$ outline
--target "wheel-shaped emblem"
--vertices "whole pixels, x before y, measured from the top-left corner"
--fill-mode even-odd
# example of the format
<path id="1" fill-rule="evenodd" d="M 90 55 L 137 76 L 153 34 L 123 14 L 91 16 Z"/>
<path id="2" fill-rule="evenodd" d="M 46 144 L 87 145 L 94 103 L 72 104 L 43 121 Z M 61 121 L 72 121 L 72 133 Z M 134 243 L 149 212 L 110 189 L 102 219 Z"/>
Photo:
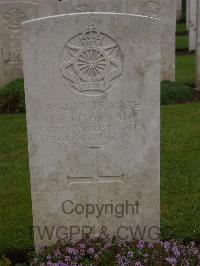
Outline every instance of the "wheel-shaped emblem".
<path id="1" fill-rule="evenodd" d="M 105 75 L 110 62 L 110 61 L 107 55 L 104 51 L 103 49 L 94 47 L 95 48 L 90 47 L 92 48 L 86 47 L 88 48 L 83 48 L 77 55 L 74 64 L 74 68 L 78 76 L 84 80 L 87 81 L 93 82 L 101 80 Z"/>
<path id="2" fill-rule="evenodd" d="M 109 36 L 97 30 L 94 25 L 89 25 L 87 29 L 83 32 L 76 35 L 69 40 L 66 44 L 62 52 L 61 57 L 62 62 L 61 65 L 61 73 L 67 86 L 84 95 L 92 96 L 96 96 L 104 93 L 110 89 L 116 82 L 122 74 L 123 70 L 123 57 L 120 48 L 115 40 Z"/>

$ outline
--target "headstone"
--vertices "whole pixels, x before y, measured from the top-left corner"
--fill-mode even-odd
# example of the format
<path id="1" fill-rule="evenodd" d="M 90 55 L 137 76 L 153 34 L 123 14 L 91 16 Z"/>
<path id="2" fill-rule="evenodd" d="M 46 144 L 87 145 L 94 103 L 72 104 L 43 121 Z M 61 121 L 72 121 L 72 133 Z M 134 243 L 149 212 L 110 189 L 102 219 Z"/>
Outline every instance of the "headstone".
<path id="1" fill-rule="evenodd" d="M 57 11 L 59 14 L 63 12 L 64 13 L 68 13 L 75 12 L 73 13 L 80 12 L 89 12 L 93 11 L 100 12 L 105 11 L 114 12 L 119 13 L 117 12 L 122 12 L 126 13 L 127 11 L 127 0 L 109 0 L 111 1 L 103 0 L 61 0 L 63 1 L 58 1 L 58 6 Z"/>
<path id="2" fill-rule="evenodd" d="M 159 17 L 161 21 L 161 80 L 175 80 L 175 43 L 176 21 L 176 1 L 172 0 L 156 0 L 152 1 L 142 0 L 130 0 L 128 8 L 129 12 L 146 15 L 148 16 Z"/>
<path id="3" fill-rule="evenodd" d="M 176 0 L 176 5 L 177 15 L 176 19 L 177 17 L 177 21 L 181 20 L 182 16 L 182 0 Z"/>
<path id="4" fill-rule="evenodd" d="M 160 132 L 159 124 L 160 118 L 160 67 L 159 20 L 148 17 L 124 14 L 102 13 L 94 13 L 61 15 L 31 21 L 23 23 L 23 53 L 26 99 L 30 166 L 35 243 L 37 248 L 42 244 L 52 243 L 60 239 L 80 239 L 87 234 L 91 237 L 99 236 L 108 238 L 114 235 L 121 239 L 138 239 L 157 240 L 159 236 L 160 213 L 159 184 L 160 146 L 159 140 Z M 43 230 L 48 230 L 50 235 L 45 234 Z"/>
<path id="5" fill-rule="evenodd" d="M 20 1 L 0 0 L 0 86 L 5 84 L 12 80 L 23 77 L 22 70 L 21 45 L 21 23 L 26 20 L 28 20 L 32 18 L 36 18 L 38 15 L 38 5 L 37 1 Z"/>
<path id="6" fill-rule="evenodd" d="M 45 16 L 68 13 L 90 12 L 94 11 L 97 12 L 106 12 L 123 13 L 127 13 L 127 4 L 128 0 L 108 0 L 110 1 L 104 0 L 61 0 L 63 1 L 55 0 L 41 0 L 40 5 L 40 16 Z"/>
<path id="7" fill-rule="evenodd" d="M 58 2 L 60 1 L 56 0 L 39 0 L 39 17 L 45 17 L 55 15 L 57 12 Z"/>
<path id="8" fill-rule="evenodd" d="M 189 30 L 189 12 L 190 6 L 189 8 L 190 2 L 190 0 L 186 0 L 186 25 L 188 32 Z"/>
<path id="9" fill-rule="evenodd" d="M 40 9 L 40 16 L 48 15 L 48 11 L 50 16 L 51 15 L 66 13 L 87 12 L 114 12 L 127 13 L 142 14 L 150 16 L 155 16 L 161 18 L 161 52 L 162 56 L 161 69 L 161 80 L 175 80 L 175 43 L 176 21 L 176 0 L 156 0 L 152 1 L 146 0 L 109 0 L 111 1 L 103 0 L 64 0 L 60 1 L 50 0 L 41 0 L 42 5 Z"/>
<path id="10" fill-rule="evenodd" d="M 197 11 L 196 13 L 197 5 L 197 0 L 189 0 L 189 51 L 195 51 L 196 49 L 196 25 Z"/>
<path id="11" fill-rule="evenodd" d="M 197 35 L 196 52 L 196 86 L 199 91 L 200 89 L 200 3 L 198 0 L 197 2 Z"/>

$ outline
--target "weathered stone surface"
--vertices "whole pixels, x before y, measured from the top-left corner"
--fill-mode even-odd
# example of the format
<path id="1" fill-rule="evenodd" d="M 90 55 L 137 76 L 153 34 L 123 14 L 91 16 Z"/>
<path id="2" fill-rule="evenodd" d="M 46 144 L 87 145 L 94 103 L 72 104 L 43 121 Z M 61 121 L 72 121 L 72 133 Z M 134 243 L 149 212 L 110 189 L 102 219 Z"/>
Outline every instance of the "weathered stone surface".
<path id="1" fill-rule="evenodd" d="M 176 15 L 177 13 L 176 18 L 178 22 L 182 17 L 182 0 L 176 0 L 176 10 L 177 12 Z"/>
<path id="2" fill-rule="evenodd" d="M 39 17 L 44 17 L 53 15 L 57 14 L 58 2 L 60 1 L 56 0 L 39 0 Z M 65 12 L 60 12 L 63 13 Z"/>
<path id="3" fill-rule="evenodd" d="M 186 25 L 188 31 L 189 29 L 189 8 L 190 0 L 186 0 Z"/>
<path id="4" fill-rule="evenodd" d="M 195 51 L 196 49 L 196 31 L 197 11 L 197 0 L 189 0 L 189 51 Z"/>
<path id="5" fill-rule="evenodd" d="M 0 85 L 4 85 L 10 81 L 23 76 L 22 71 L 21 45 L 21 23 L 26 20 L 28 20 L 32 18 L 36 18 L 38 15 L 38 5 L 37 1 L 20 1 L 0 0 Z"/>
<path id="6" fill-rule="evenodd" d="M 161 72 L 162 80 L 175 80 L 175 62 L 176 40 L 176 8 L 175 10 L 176 5 L 174 4 L 176 4 L 174 0 L 162 0 L 161 3 L 161 21 L 162 25 L 161 32 L 161 66 L 162 64 Z"/>
<path id="7" fill-rule="evenodd" d="M 37 248 L 41 244 L 54 242 L 59 239 L 71 238 L 75 239 L 83 237 L 85 233 L 95 236 L 105 237 L 104 233 L 109 237 L 115 235 L 122 239 L 140 238 L 139 229 L 144 233 L 144 239 L 154 240 L 159 238 L 160 209 L 159 186 L 160 145 L 159 141 L 160 131 L 159 125 L 160 117 L 160 67 L 159 20 L 153 18 L 133 15 L 106 13 L 93 13 L 91 14 L 73 14 L 56 16 L 23 23 L 23 49 L 29 150 L 35 243 Z M 49 240 L 46 234 L 42 240 L 38 230 L 42 233 L 46 225 L 52 234 Z"/>
<path id="8" fill-rule="evenodd" d="M 175 80 L 175 42 L 176 20 L 176 1 L 172 0 L 156 0 L 152 1 L 142 0 L 129 0 L 128 12 L 135 13 L 155 17 L 159 17 L 161 21 L 161 78 L 163 80 Z"/>
<path id="9" fill-rule="evenodd" d="M 40 9 L 41 16 L 46 15 L 52 15 L 65 13 L 88 12 L 92 11 L 111 12 L 120 12 L 127 13 L 142 14 L 150 16 L 160 17 L 161 21 L 161 52 L 162 56 L 161 69 L 161 80 L 175 80 L 175 42 L 176 20 L 176 0 L 156 0 L 152 1 L 146 0 L 109 0 L 111 1 L 103 0 L 68 0 L 56 1 L 52 0 L 50 1 L 46 0 L 46 5 L 44 0 L 42 2 L 43 4 Z"/>
<path id="10" fill-rule="evenodd" d="M 65 0 L 61 1 L 57 1 L 57 14 L 64 13 L 70 13 L 85 12 L 89 12 L 93 11 L 100 12 L 105 11 L 114 12 L 119 13 L 117 12 L 122 12 L 126 13 L 127 11 L 127 0 L 109 0 L 111 1 L 103 0 L 81 0 L 83 1 L 77 0 Z"/>

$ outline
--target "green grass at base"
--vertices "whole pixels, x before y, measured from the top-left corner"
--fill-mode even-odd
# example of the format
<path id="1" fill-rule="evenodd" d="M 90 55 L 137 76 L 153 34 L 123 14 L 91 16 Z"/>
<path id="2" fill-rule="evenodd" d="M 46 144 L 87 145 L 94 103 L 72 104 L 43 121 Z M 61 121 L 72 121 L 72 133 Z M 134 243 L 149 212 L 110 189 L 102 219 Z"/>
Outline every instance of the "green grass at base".
<path id="1" fill-rule="evenodd" d="M 161 230 L 163 239 L 171 238 L 200 239 L 200 221 L 199 217 L 200 205 L 199 195 L 200 187 L 200 133 L 200 103 L 196 104 L 183 104 L 171 106 L 166 106 L 162 107 L 161 118 Z"/>
<path id="2" fill-rule="evenodd" d="M 179 103 L 183 103 L 190 102 L 194 99 L 195 93 L 194 89 L 193 89 L 190 87 L 176 82 L 170 81 L 162 81 L 161 84 L 161 104 L 164 105 Z"/>
<path id="3" fill-rule="evenodd" d="M 200 221 L 199 217 L 200 203 L 199 197 L 200 185 L 200 138 L 199 134 L 200 130 L 200 103 L 194 104 L 185 104 L 165 106 L 161 107 L 161 217 L 162 239 L 175 238 L 200 239 Z M 0 179 L 1 185 L 0 196 L 0 212 L 1 222 L 0 233 L 1 237 L 0 246 L 0 250 L 12 248 L 20 249 L 33 247 L 33 243 L 29 233 L 29 228 L 32 224 L 32 218 L 30 188 L 28 165 L 27 143 L 26 132 L 26 124 L 25 115 L 0 115 Z"/>
<path id="4" fill-rule="evenodd" d="M 31 207 L 30 186 L 29 177 L 28 158 L 27 145 L 26 128 L 25 115 L 0 115 L 0 192 L 0 250 L 11 248 L 28 248 L 33 246 L 33 242 L 29 236 L 29 226 L 32 226 L 32 214 Z"/>
<path id="5" fill-rule="evenodd" d="M 188 49 L 189 42 L 187 34 L 186 36 L 177 36 L 176 39 L 176 50 L 181 50 Z"/>
<path id="6" fill-rule="evenodd" d="M 180 83 L 193 87 L 195 87 L 195 55 L 191 54 L 193 55 L 180 55 L 176 57 L 176 82 Z"/>
<path id="7" fill-rule="evenodd" d="M 177 23 L 176 26 L 176 32 L 183 32 L 187 31 L 186 24 L 184 23 Z"/>

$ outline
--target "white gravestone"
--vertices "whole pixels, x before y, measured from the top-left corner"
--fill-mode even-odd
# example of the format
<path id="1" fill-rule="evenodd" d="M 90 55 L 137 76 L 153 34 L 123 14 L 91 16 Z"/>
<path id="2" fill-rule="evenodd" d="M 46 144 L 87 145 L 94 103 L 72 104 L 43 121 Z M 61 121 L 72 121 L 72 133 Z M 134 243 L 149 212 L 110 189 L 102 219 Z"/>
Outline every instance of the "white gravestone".
<path id="1" fill-rule="evenodd" d="M 58 6 L 57 11 L 59 14 L 63 12 L 65 13 L 80 12 L 86 12 L 95 11 L 99 12 L 106 11 L 119 13 L 120 12 L 127 12 L 127 6 L 128 0 L 109 0 L 111 1 L 103 0 L 61 0 L 63 1 L 58 1 Z"/>
<path id="2" fill-rule="evenodd" d="M 197 0 L 189 0 L 189 51 L 195 51 L 196 49 L 196 29 L 197 9 Z"/>
<path id="3" fill-rule="evenodd" d="M 161 21 L 161 40 L 160 38 L 161 44 L 161 80 L 175 80 L 175 43 L 176 21 L 176 0 L 156 0 L 152 1 L 142 0 L 129 0 L 128 12 L 146 15 L 148 16 L 159 17 Z"/>
<path id="4" fill-rule="evenodd" d="M 140 239 L 155 240 L 159 238 L 160 209 L 160 180 L 159 176 L 160 158 L 160 69 L 159 20 L 142 16 L 108 13 L 84 13 L 63 15 L 34 20 L 23 24 L 23 52 L 28 132 L 30 168 L 35 242 L 37 248 L 42 244 L 52 243 L 60 239 L 78 239 L 84 237 L 87 232 L 90 237 L 100 236 L 109 238 L 115 235 L 121 239 Z M 45 228 L 51 232 L 49 236 L 42 233 Z"/>
<path id="5" fill-rule="evenodd" d="M 190 7 L 189 9 L 190 1 L 191 0 L 186 0 L 186 27 L 188 31 L 189 29 L 189 11 Z"/>
<path id="6" fill-rule="evenodd" d="M 161 80 L 175 80 L 175 42 L 176 20 L 176 0 L 156 0 L 152 1 L 146 0 L 109 0 L 111 1 L 103 0 L 64 0 L 60 1 L 50 0 L 42 0 L 40 10 L 40 16 L 60 14 L 67 13 L 88 12 L 92 11 L 97 12 L 117 12 L 124 13 L 143 14 L 149 16 L 155 16 L 161 18 L 161 53 L 162 57 L 161 68 Z"/>
<path id="7" fill-rule="evenodd" d="M 128 0 L 108 0 L 110 1 L 104 0 L 64 0 L 60 1 L 56 0 L 41 0 L 40 3 L 40 16 L 45 16 L 68 13 L 90 12 L 94 11 L 97 12 L 106 12 L 123 13 L 127 13 L 127 10 Z"/>
<path id="8" fill-rule="evenodd" d="M 0 86 L 5 84 L 17 78 L 23 78 L 22 68 L 21 47 L 21 23 L 26 20 L 28 20 L 32 18 L 36 18 L 38 15 L 38 3 L 33 1 L 18 1 L 0 0 Z"/>

